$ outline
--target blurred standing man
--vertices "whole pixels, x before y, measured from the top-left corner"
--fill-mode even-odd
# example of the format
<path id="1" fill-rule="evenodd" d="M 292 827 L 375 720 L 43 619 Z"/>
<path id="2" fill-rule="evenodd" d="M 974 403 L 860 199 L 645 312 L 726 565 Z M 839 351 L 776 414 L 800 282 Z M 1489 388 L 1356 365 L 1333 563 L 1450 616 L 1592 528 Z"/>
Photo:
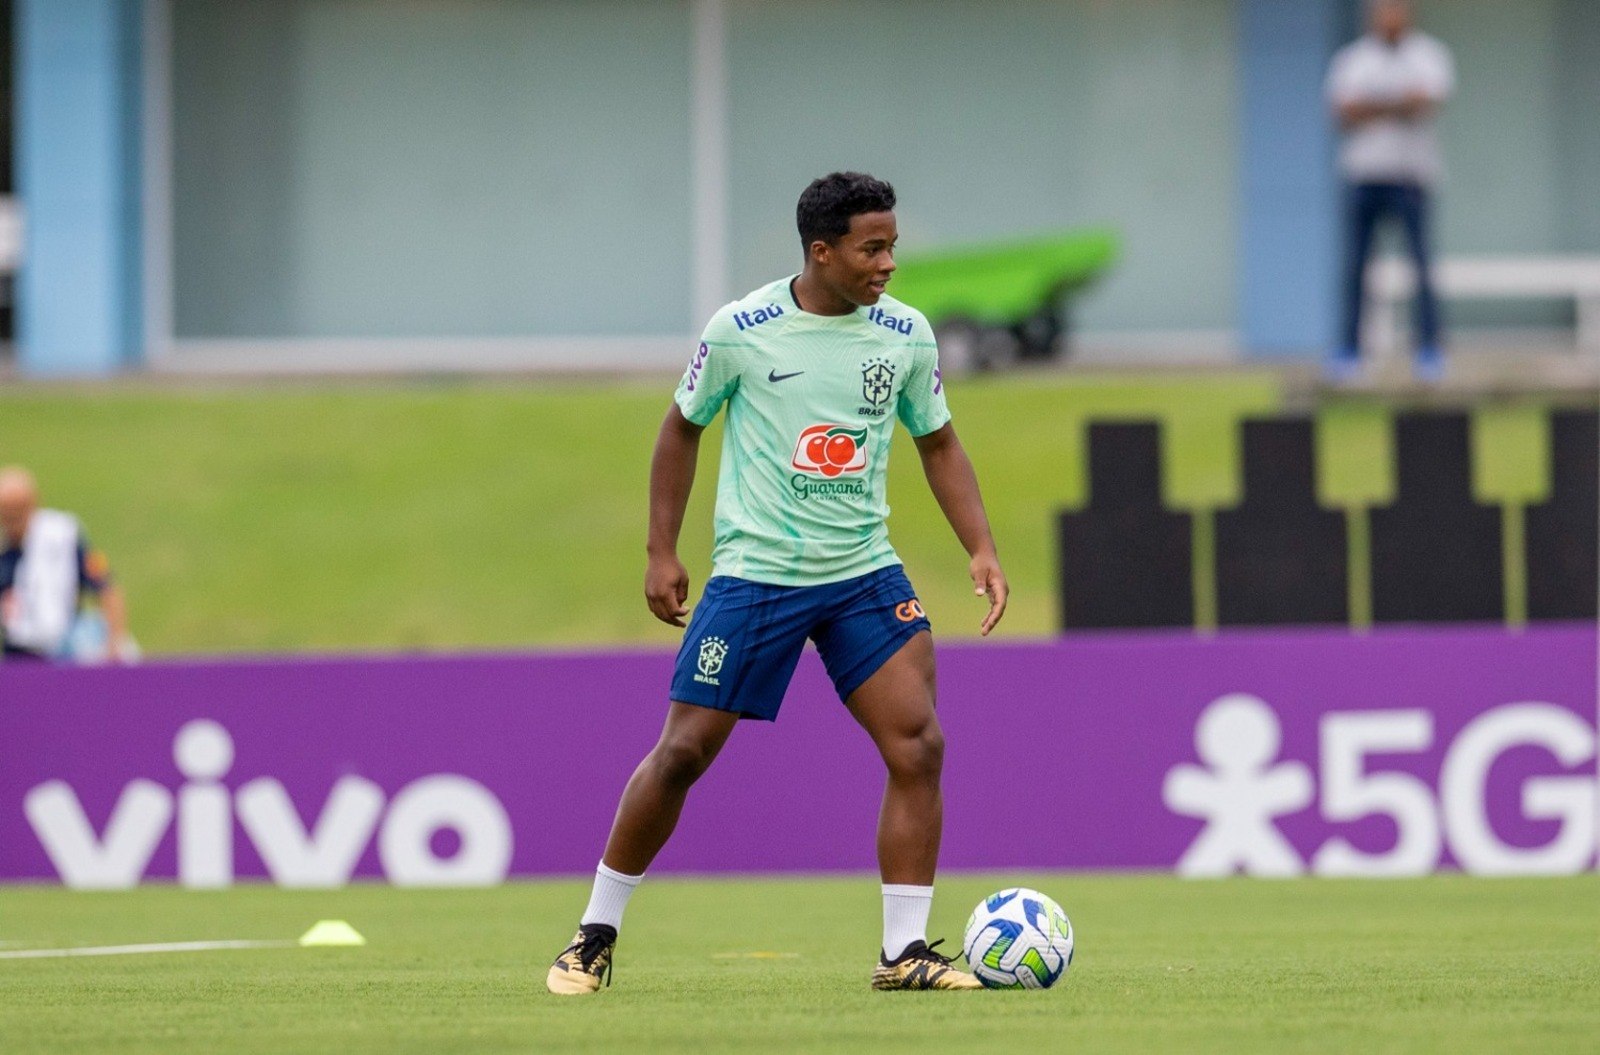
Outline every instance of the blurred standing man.
<path id="1" fill-rule="evenodd" d="M 38 491 L 32 475 L 20 467 L 0 468 L 0 647 L 5 661 L 65 657 L 83 593 L 95 594 L 109 629 L 109 650 L 111 658 L 132 658 L 136 648 L 127 632 L 125 602 L 120 589 L 112 580 L 107 559 L 86 540 L 77 518 L 67 513 L 38 507 Z"/>
<path id="2" fill-rule="evenodd" d="M 1443 168 L 1434 117 L 1453 90 L 1455 77 L 1451 53 L 1441 42 L 1414 29 L 1410 0 L 1367 0 L 1368 33 L 1334 55 L 1325 89 L 1343 132 L 1338 168 L 1346 184 L 1346 252 L 1343 286 L 1344 305 L 1341 344 L 1327 367 L 1331 381 L 1353 380 L 1359 373 L 1363 278 L 1377 224 L 1387 219 L 1398 221 L 1404 229 L 1418 279 L 1416 377 L 1432 383 L 1443 374 L 1438 309 L 1430 273 L 1428 219 L 1431 191 Z"/>

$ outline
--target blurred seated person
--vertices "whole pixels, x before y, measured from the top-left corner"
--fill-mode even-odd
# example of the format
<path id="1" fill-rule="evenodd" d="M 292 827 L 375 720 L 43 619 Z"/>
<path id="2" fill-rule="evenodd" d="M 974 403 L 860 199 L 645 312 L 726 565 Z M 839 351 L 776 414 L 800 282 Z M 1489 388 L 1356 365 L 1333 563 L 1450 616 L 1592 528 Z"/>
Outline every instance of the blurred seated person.
<path id="1" fill-rule="evenodd" d="M 0 468 L 0 648 L 3 661 L 31 660 L 100 661 L 107 659 L 122 661 L 137 659 L 137 648 L 127 630 L 125 601 L 119 586 L 113 581 L 106 557 L 90 545 L 76 517 L 66 512 L 39 508 L 37 486 L 31 473 L 19 467 Z M 99 617 L 82 612 L 85 595 L 98 599 Z"/>

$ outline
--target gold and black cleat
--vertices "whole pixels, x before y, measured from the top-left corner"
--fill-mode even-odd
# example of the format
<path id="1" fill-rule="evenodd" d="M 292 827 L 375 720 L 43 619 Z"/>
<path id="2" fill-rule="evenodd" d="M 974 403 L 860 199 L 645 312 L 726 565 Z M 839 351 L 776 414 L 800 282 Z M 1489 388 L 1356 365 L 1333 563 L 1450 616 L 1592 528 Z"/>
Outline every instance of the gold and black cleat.
<path id="1" fill-rule="evenodd" d="M 943 990 L 970 990 L 983 988 L 982 983 L 974 976 L 951 966 L 951 959 L 934 951 L 943 939 L 930 945 L 919 939 L 910 946 L 894 962 L 882 957 L 872 976 L 871 989 L 884 991 Z"/>
<path id="2" fill-rule="evenodd" d="M 615 928 L 602 924 L 591 924 L 581 927 L 568 947 L 556 958 L 547 975 L 547 987 L 551 993 L 562 995 L 585 995 L 598 991 L 603 982 L 609 986 L 612 961 L 617 935 Z"/>

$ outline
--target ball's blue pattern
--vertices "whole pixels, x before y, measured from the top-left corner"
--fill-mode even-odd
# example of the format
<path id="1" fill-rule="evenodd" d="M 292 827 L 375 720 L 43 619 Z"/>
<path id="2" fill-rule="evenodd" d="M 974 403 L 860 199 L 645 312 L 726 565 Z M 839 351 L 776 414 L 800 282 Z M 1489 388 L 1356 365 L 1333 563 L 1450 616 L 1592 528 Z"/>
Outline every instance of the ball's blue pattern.
<path id="1" fill-rule="evenodd" d="M 1058 982 L 1069 970 L 1075 950 L 1071 924 L 1058 904 L 1041 893 L 1023 888 L 1013 888 L 990 895 L 974 909 L 965 930 L 963 946 L 971 971 L 990 988 L 1047 988 Z"/>

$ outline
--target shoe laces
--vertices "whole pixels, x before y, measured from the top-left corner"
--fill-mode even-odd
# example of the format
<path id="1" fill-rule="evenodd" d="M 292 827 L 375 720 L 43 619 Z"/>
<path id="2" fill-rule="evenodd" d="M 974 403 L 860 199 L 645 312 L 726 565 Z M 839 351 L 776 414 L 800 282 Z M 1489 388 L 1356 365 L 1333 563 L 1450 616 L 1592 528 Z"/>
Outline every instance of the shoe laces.
<path id="1" fill-rule="evenodd" d="M 922 948 L 909 953 L 909 958 L 928 960 L 940 966 L 951 966 L 952 958 L 936 951 L 937 947 L 946 940 L 942 938 L 930 943 L 924 944 Z"/>
<path id="2" fill-rule="evenodd" d="M 602 931 L 581 930 L 582 941 L 575 943 L 575 949 L 580 963 L 585 972 L 590 972 L 595 961 L 612 949 L 615 940 L 607 937 Z M 609 987 L 614 958 L 608 956 L 602 970 L 605 983 Z"/>

